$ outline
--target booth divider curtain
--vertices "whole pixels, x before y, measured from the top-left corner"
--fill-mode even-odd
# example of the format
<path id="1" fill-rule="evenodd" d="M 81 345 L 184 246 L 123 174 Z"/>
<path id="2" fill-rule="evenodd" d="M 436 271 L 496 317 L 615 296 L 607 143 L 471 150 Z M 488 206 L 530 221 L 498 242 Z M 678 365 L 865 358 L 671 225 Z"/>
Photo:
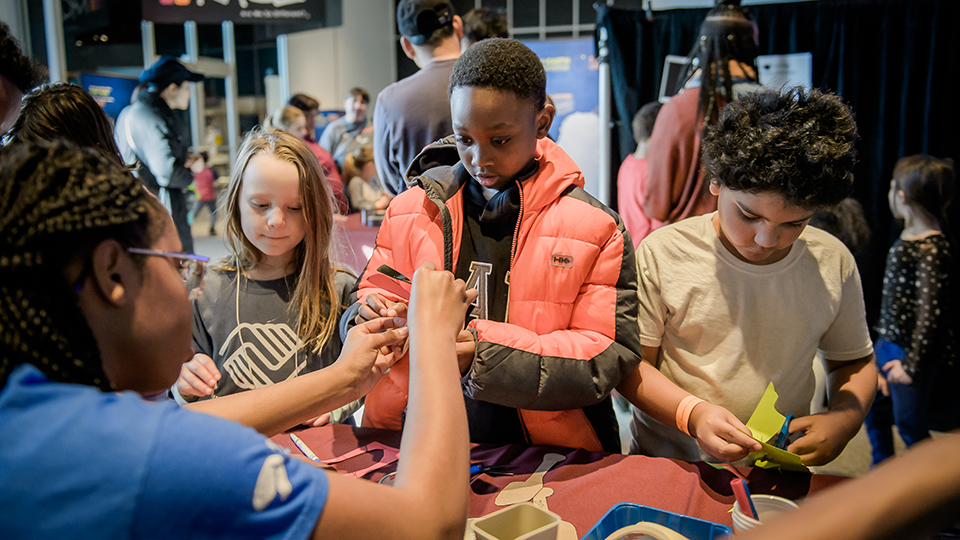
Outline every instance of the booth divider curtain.
<path id="1" fill-rule="evenodd" d="M 855 111 L 859 135 L 854 197 L 862 203 L 872 234 L 870 243 L 858 257 L 869 320 L 873 324 L 878 312 L 886 252 L 901 230 L 890 214 L 887 197 L 892 170 L 899 157 L 921 153 L 951 158 L 960 165 L 960 107 L 960 0 L 822 0 L 806 2 L 745 6 L 758 22 L 760 55 L 811 52 L 813 57 L 812 86 L 839 94 Z M 708 9 L 683 9 L 652 12 L 652 21 L 645 12 L 598 5 L 597 37 L 603 27 L 607 30 L 613 94 L 613 194 L 616 188 L 615 172 L 624 158 L 635 149 L 630 126 L 633 115 L 645 103 L 657 100 L 665 55 L 688 55 Z M 960 251 L 958 200 L 951 210 L 955 255 Z"/>

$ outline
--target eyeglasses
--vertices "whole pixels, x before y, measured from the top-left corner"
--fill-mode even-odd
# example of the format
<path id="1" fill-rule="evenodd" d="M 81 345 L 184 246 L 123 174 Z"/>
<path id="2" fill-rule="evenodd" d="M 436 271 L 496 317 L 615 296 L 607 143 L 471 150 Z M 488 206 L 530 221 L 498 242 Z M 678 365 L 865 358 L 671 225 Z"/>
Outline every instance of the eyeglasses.
<path id="1" fill-rule="evenodd" d="M 185 285 L 190 292 L 191 301 L 197 295 L 202 293 L 203 285 L 203 278 L 205 273 L 206 263 L 209 262 L 209 257 L 183 253 L 169 252 L 130 247 L 125 250 L 129 253 L 150 256 L 156 256 L 177 259 L 181 276 Z"/>

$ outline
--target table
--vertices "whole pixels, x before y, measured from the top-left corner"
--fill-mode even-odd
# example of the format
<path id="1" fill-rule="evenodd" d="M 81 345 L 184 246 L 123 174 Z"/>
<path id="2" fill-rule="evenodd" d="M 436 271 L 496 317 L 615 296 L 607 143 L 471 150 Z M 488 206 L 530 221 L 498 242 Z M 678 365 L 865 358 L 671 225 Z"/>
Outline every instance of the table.
<path id="1" fill-rule="evenodd" d="M 735 476 L 729 471 L 717 469 L 703 462 L 690 463 L 671 459 L 604 453 L 558 447 L 513 444 L 504 446 L 472 445 L 470 462 L 491 465 L 509 465 L 508 470 L 516 476 L 494 477 L 480 474 L 471 484 L 469 517 L 479 517 L 500 509 L 494 502 L 498 492 L 510 482 L 525 480 L 540 464 L 544 455 L 551 452 L 562 454 L 566 459 L 545 474 L 544 484 L 555 492 L 547 500 L 548 508 L 576 527 L 578 537 L 584 536 L 612 505 L 622 502 L 631 502 L 732 526 L 730 514 L 734 499 L 729 483 Z M 400 442 L 400 432 L 334 424 L 295 432 L 321 459 L 331 459 L 374 441 L 396 448 Z M 747 468 L 737 469 L 749 479 L 751 491 L 756 494 L 772 494 L 797 500 L 843 481 L 845 477 Z M 343 472 L 360 470 L 376 462 L 380 455 L 364 454 L 337 464 L 337 469 Z M 376 481 L 397 468 L 395 462 L 364 477 Z M 272 438 L 275 442 L 300 454 L 288 435 L 282 434 Z"/>
<path id="2" fill-rule="evenodd" d="M 363 225 L 360 213 L 355 213 L 347 216 L 344 221 L 336 221 L 335 226 L 335 233 L 338 237 L 341 249 L 335 254 L 338 263 L 347 267 L 359 275 L 364 269 L 371 253 L 375 247 L 379 226 L 369 227 Z"/>

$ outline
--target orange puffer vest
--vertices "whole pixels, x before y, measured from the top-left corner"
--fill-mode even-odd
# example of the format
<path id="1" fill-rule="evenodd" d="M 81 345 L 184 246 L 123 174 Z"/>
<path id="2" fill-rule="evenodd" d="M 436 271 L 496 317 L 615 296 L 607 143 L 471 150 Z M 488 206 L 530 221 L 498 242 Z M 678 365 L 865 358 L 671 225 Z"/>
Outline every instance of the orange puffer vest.
<path id="1" fill-rule="evenodd" d="M 529 443 L 602 450 L 598 436 L 581 408 L 598 403 L 639 363 L 637 277 L 632 243 L 618 216 L 582 190 L 583 178 L 575 163 L 551 140 L 541 139 L 537 149 L 538 172 L 522 183 L 520 219 L 513 240 L 514 247 L 509 279 L 507 323 L 474 319 L 467 327 L 476 335 L 477 347 L 474 362 L 462 381 L 465 393 L 474 398 L 518 409 Z M 413 187 L 392 201 L 377 238 L 377 246 L 359 284 L 359 298 L 375 292 L 395 301 L 409 299 L 409 287 L 375 271 L 384 263 L 409 276 L 424 262 L 433 261 L 439 269 L 455 270 L 463 226 L 462 184 L 457 184 L 459 160 L 453 141 L 443 140 L 423 150 L 406 174 Z M 406 357 L 392 367 L 366 398 L 362 425 L 399 430 L 407 398 L 408 366 Z"/>

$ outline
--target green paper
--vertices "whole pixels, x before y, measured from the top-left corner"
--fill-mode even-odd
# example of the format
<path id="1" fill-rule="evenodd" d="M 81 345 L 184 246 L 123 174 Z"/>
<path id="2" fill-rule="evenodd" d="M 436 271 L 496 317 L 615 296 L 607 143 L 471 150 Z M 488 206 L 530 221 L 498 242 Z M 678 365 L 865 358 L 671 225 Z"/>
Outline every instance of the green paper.
<path id="1" fill-rule="evenodd" d="M 771 381 L 757 406 L 746 425 L 751 431 L 753 438 L 762 444 L 762 450 L 752 453 L 748 458 L 755 461 L 754 465 L 763 468 L 779 468 L 786 470 L 809 472 L 802 462 L 799 456 L 770 444 L 778 436 L 786 418 L 776 410 L 775 405 L 779 397 Z"/>

